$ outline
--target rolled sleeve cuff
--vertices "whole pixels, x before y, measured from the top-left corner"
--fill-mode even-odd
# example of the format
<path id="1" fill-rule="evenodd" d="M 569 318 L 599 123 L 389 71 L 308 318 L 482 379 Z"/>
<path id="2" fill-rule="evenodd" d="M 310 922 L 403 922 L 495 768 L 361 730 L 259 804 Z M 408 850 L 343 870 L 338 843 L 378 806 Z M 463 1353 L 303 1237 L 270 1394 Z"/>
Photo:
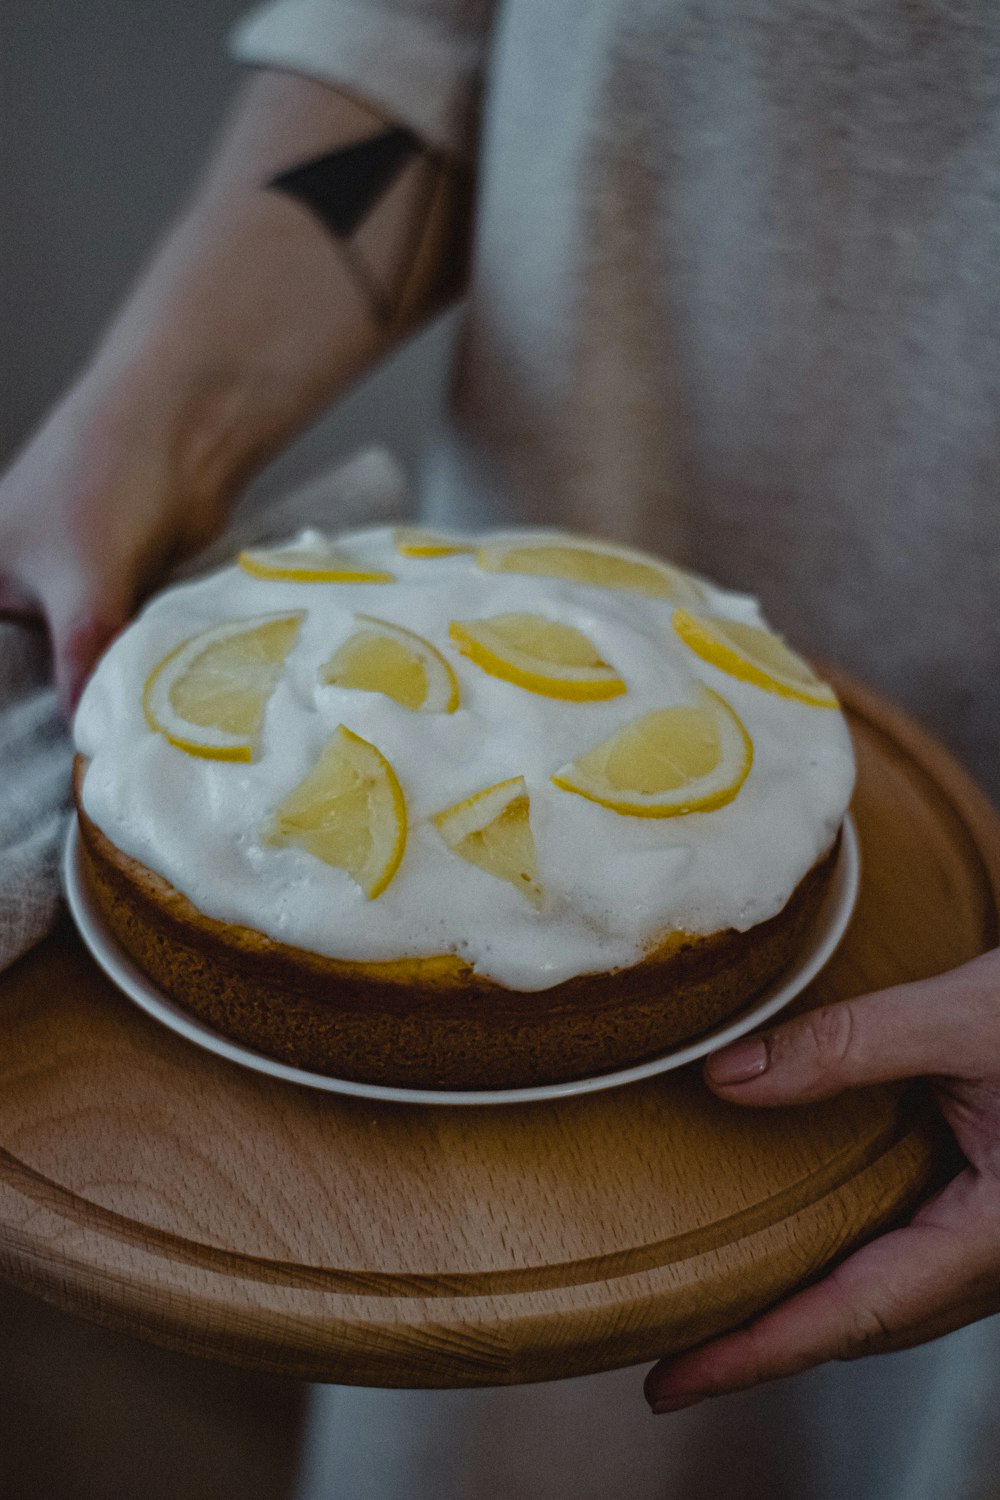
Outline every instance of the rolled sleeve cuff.
<path id="1" fill-rule="evenodd" d="M 410 128 L 435 150 L 469 161 L 474 152 L 484 40 L 481 30 L 452 28 L 445 19 L 353 0 L 280 0 L 246 15 L 230 33 L 230 50 L 237 60 L 247 64 L 289 69 L 343 88 L 395 121 Z"/>

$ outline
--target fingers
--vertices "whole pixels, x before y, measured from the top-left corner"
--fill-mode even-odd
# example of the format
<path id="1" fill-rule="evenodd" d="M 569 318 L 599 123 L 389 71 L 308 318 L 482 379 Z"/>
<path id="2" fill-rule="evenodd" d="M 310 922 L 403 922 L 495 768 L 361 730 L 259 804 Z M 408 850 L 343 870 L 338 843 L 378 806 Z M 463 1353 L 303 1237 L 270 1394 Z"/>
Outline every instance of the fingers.
<path id="1" fill-rule="evenodd" d="M 50 629 L 55 680 L 61 708 L 67 720 L 72 716 L 86 681 L 101 655 L 127 621 L 130 603 L 120 585 L 78 576 L 64 579 L 62 588 L 50 586 L 44 590 L 42 602 Z"/>
<path id="2" fill-rule="evenodd" d="M 757 1037 L 745 1038 L 709 1057 L 705 1069 L 706 1082 L 722 1097 L 747 1104 L 769 1105 L 825 1099 L 849 1087 L 928 1075 L 978 1077 L 1000 1068 L 1000 957 L 994 952 L 939 977 L 901 986 L 811 1011 Z"/>
<path id="3" fill-rule="evenodd" d="M 678 1410 L 700 1400 L 797 1373 L 832 1359 L 842 1360 L 909 1347 L 941 1335 L 1000 1309 L 1000 1256 L 995 1205 L 977 1219 L 975 1207 L 966 1209 L 970 1223 L 948 1214 L 945 1200 L 950 1188 L 939 1199 L 934 1214 L 917 1217 L 911 1226 L 883 1236 L 853 1255 L 824 1280 L 798 1294 L 744 1328 L 653 1368 L 646 1379 L 645 1396 L 655 1412 Z"/>
<path id="4" fill-rule="evenodd" d="M 88 616 L 72 625 L 62 637 L 54 638 L 54 670 L 60 705 L 67 720 L 72 717 L 86 682 L 100 657 L 125 623 L 125 615 L 110 616 L 107 612 Z"/>
<path id="5" fill-rule="evenodd" d="M 56 555 L 46 560 L 28 559 L 24 568 L 29 580 L 24 582 L 10 574 L 0 575 L 0 613 L 44 618 L 49 628 L 54 672 L 60 705 L 67 720 L 71 717 L 87 679 L 100 656 L 129 618 L 132 601 L 125 569 L 108 556 L 102 569 L 81 559 Z"/>

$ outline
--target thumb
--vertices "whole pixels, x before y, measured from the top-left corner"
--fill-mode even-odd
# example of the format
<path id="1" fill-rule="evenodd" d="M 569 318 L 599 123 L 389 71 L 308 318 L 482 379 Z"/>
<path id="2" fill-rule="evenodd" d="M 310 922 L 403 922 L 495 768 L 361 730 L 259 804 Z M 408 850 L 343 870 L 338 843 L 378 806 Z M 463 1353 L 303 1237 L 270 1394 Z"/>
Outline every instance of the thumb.
<path id="1" fill-rule="evenodd" d="M 75 577 L 62 580 L 61 587 L 40 588 L 41 601 L 50 629 L 55 680 L 61 709 L 67 720 L 72 716 L 87 679 L 103 652 L 127 622 L 130 602 L 122 589 L 103 580 Z"/>
<path id="2" fill-rule="evenodd" d="M 976 1078 L 1000 1071 L 1000 965 L 997 953 L 990 953 L 942 976 L 872 993 L 852 1000 L 815 1009 L 753 1038 L 744 1038 L 712 1055 L 705 1064 L 705 1080 L 718 1095 L 736 1102 L 765 1105 L 822 1100 L 851 1087 L 930 1075 Z"/>

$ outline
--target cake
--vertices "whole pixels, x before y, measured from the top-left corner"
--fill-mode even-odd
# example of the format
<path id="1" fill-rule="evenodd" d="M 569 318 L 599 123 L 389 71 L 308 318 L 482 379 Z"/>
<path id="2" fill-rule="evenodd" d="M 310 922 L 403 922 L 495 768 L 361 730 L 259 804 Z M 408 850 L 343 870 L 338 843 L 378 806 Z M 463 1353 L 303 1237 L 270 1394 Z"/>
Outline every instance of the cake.
<path id="1" fill-rule="evenodd" d="M 855 771 L 850 739 L 833 691 L 766 626 L 756 602 L 643 553 L 554 531 L 496 532 L 474 538 L 384 527 L 329 537 L 315 531 L 242 554 L 229 567 L 160 593 L 111 647 L 88 685 L 77 713 L 75 791 L 87 877 L 109 929 L 156 985 L 218 1032 L 269 1057 L 339 1078 L 407 1087 L 494 1089 L 556 1082 L 633 1065 L 699 1035 L 745 1007 L 795 956 L 829 884 Z"/>

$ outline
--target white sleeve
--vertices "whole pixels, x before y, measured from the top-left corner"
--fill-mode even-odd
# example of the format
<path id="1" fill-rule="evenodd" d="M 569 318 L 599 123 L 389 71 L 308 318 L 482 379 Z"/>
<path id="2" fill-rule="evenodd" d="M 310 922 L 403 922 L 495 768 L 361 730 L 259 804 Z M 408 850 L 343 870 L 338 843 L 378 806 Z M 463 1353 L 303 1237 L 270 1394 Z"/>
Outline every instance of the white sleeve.
<path id="1" fill-rule="evenodd" d="M 240 62 L 291 70 L 337 85 L 412 130 L 433 147 L 452 155 L 469 158 L 473 151 L 482 73 L 495 0 L 277 0 L 244 16 L 231 33 L 230 47 Z"/>

